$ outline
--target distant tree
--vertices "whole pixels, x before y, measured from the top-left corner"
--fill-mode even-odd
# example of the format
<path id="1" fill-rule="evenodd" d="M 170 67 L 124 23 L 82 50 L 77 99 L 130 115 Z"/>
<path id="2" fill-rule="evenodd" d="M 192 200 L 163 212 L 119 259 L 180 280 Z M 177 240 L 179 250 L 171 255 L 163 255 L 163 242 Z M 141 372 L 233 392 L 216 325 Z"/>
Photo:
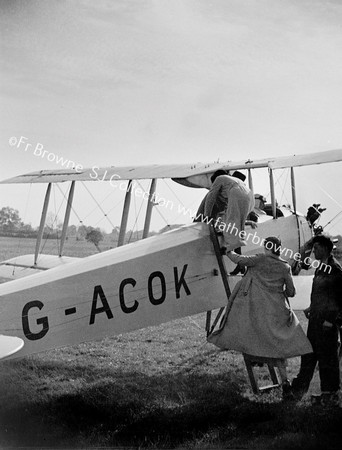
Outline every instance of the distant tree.
<path id="1" fill-rule="evenodd" d="M 67 229 L 67 236 L 70 237 L 75 237 L 77 234 L 77 227 L 74 225 L 69 225 Z"/>
<path id="2" fill-rule="evenodd" d="M 89 242 L 93 243 L 99 252 L 101 252 L 100 247 L 99 249 L 99 244 L 104 238 L 104 237 L 101 231 L 92 227 L 88 227 L 88 231 L 85 237 L 85 239 Z"/>
<path id="3" fill-rule="evenodd" d="M 30 225 L 32 224 L 25 224 L 23 222 L 20 228 L 20 231 L 27 232 L 33 232 L 34 230 L 32 226 Z"/>
<path id="4" fill-rule="evenodd" d="M 112 230 L 110 234 L 110 238 L 114 240 L 117 240 L 119 236 L 120 231 L 120 227 L 119 226 L 115 226 Z"/>
<path id="5" fill-rule="evenodd" d="M 47 216 L 45 224 L 45 228 L 49 235 L 50 234 L 55 234 L 61 231 L 62 229 L 63 223 L 55 213 L 51 211 L 47 212 Z"/>
<path id="6" fill-rule="evenodd" d="M 23 223 L 19 215 L 19 211 L 8 206 L 7 207 L 3 207 L 0 211 L 0 230 L 4 232 L 11 232 L 18 231 L 23 225 Z"/>
<path id="7" fill-rule="evenodd" d="M 22 224 L 22 225 L 19 230 L 20 234 L 20 235 L 30 237 L 34 237 L 37 233 L 37 231 L 30 225 L 32 224 Z"/>
<path id="8" fill-rule="evenodd" d="M 84 225 L 80 225 L 77 230 L 77 240 L 84 238 L 86 238 L 88 231 L 91 231 L 92 227 L 88 227 Z"/>

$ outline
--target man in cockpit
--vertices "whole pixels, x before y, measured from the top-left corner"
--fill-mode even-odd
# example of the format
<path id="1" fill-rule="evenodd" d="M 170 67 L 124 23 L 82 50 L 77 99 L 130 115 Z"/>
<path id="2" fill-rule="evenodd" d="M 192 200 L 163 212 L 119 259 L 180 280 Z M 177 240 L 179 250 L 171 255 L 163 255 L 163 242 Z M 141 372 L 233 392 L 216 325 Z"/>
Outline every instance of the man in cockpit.
<path id="1" fill-rule="evenodd" d="M 255 194 L 254 196 L 255 202 L 255 206 L 253 210 L 257 215 L 258 217 L 262 216 L 267 214 L 266 213 L 264 209 L 264 207 L 265 209 L 266 199 L 263 195 L 259 194 Z"/>

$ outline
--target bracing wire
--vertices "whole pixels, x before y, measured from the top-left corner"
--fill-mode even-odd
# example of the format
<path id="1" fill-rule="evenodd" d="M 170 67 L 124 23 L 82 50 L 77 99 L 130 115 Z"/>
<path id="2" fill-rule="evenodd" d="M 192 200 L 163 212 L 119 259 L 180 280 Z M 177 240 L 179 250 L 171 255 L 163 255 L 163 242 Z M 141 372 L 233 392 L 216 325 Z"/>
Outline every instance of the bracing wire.
<path id="1" fill-rule="evenodd" d="M 112 227 L 113 228 L 115 228 L 115 226 L 110 219 L 107 214 L 103 209 L 96 199 L 95 198 L 91 192 L 86 186 L 84 182 L 82 181 L 81 183 L 84 187 L 95 202 L 97 205 L 99 209 L 100 209 L 104 216 L 108 221 Z"/>
<path id="2" fill-rule="evenodd" d="M 178 201 L 180 206 L 181 206 L 185 209 L 189 209 L 190 210 L 194 205 L 194 202 L 191 203 L 191 208 L 190 207 L 186 207 L 184 203 L 182 201 L 177 195 L 174 191 L 169 185 L 165 179 L 162 180 L 164 183 L 175 197 Z M 166 222 L 166 221 L 163 216 L 162 216 L 167 225 L 170 226 L 168 222 Z M 194 212 L 195 214 L 195 209 Z M 198 206 L 197 207 L 198 209 Z"/>
<path id="3" fill-rule="evenodd" d="M 110 210 L 108 210 L 107 214 L 111 213 L 114 209 L 116 209 L 118 205 L 122 204 L 122 200 L 121 200 L 115 204 Z M 96 227 L 104 218 L 103 217 L 99 219 L 95 224 Z"/>
<path id="4" fill-rule="evenodd" d="M 123 201 L 121 200 L 120 200 L 110 209 L 109 209 L 107 214 L 108 214 L 114 210 L 115 209 L 116 209 L 118 205 L 122 205 Z"/>
<path id="5" fill-rule="evenodd" d="M 340 207 L 342 207 L 341 203 L 339 202 L 333 197 L 324 189 L 319 185 L 320 190 L 331 200 Z M 332 222 L 341 214 L 342 214 L 342 210 L 337 214 L 324 226 L 323 225 L 323 229 L 325 229 L 327 225 L 331 225 Z M 337 222 L 338 223 L 339 223 L 341 219 Z"/>
<path id="6" fill-rule="evenodd" d="M 75 209 L 72 205 L 71 208 L 71 209 L 77 218 L 80 223 L 83 224 L 83 220 L 80 218 Z M 66 195 L 59 186 L 60 185 L 56 184 L 57 188 L 59 189 L 63 196 L 66 201 L 68 201 L 68 200 Z"/>
<path id="7" fill-rule="evenodd" d="M 160 209 L 156 208 L 156 211 L 161 217 L 164 221 L 167 226 L 171 226 L 170 225 L 168 222 L 159 210 Z M 140 188 L 144 190 L 145 194 L 147 192 L 138 180 L 137 183 L 140 187 Z M 157 207 L 158 205 L 159 207 L 158 203 L 153 204 Z"/>
<path id="8" fill-rule="evenodd" d="M 58 212 L 56 212 L 56 191 L 55 186 L 53 186 L 54 202 L 55 215 L 54 220 L 52 225 L 52 229 L 55 225 L 56 227 L 56 242 L 58 254 L 60 253 L 60 247 L 58 239 L 58 214 L 61 208 L 61 205 L 60 208 L 59 207 Z M 62 206 L 62 203 L 61 204 Z"/>
<path id="9" fill-rule="evenodd" d="M 128 243 L 130 243 L 132 238 L 133 232 L 134 234 L 134 229 L 137 223 L 138 217 L 139 216 L 142 205 L 142 203 L 137 216 L 137 211 L 136 206 L 135 195 L 133 199 L 134 203 L 135 217 L 135 221 L 132 227 L 132 229 L 130 235 L 128 239 Z"/>
<path id="10" fill-rule="evenodd" d="M 99 201 L 99 205 L 103 204 L 106 199 L 110 197 L 113 193 L 113 191 L 112 191 L 104 197 L 101 201 L 100 203 Z M 83 218 L 85 219 L 91 215 L 94 211 L 96 211 L 98 206 L 97 205 L 94 209 L 89 212 L 89 214 L 88 214 Z M 111 208 L 107 213 L 107 214 L 104 215 L 107 216 L 109 212 L 113 210 L 113 208 Z M 120 203 L 123 201 L 121 201 L 117 203 L 116 206 Z"/>
<path id="11" fill-rule="evenodd" d="M 56 193 L 55 188 L 56 184 L 53 184 L 54 203 L 55 215 L 54 219 L 51 225 L 52 227 L 53 228 L 55 224 L 57 224 L 58 215 L 62 207 L 63 203 L 63 199 L 62 199 L 59 207 L 57 213 L 56 211 L 57 207 L 56 206 Z M 44 241 L 41 249 L 41 253 L 42 253 L 48 240 L 50 233 L 49 231 Z M 59 251 L 58 232 L 58 228 L 56 233 L 57 235 L 56 239 L 57 247 L 58 253 Z"/>
<path id="12" fill-rule="evenodd" d="M 342 214 L 342 211 L 341 211 L 336 215 L 328 222 L 327 223 L 323 228 L 326 229 L 326 228 L 329 224 L 331 226 L 327 229 L 329 229 L 333 226 L 332 222 L 335 220 L 336 220 L 337 217 Z M 334 224 L 335 225 L 341 221 L 342 219 L 342 217 Z"/>
<path id="13" fill-rule="evenodd" d="M 161 217 L 164 221 L 167 226 L 170 226 L 169 222 L 168 222 L 159 210 L 160 209 L 156 208 L 156 211 Z M 158 205 L 159 204 L 155 205 L 158 206 Z"/>
<path id="14" fill-rule="evenodd" d="M 30 199 L 31 193 L 32 183 L 30 183 L 26 201 L 25 206 L 23 221 L 25 224 L 27 214 L 28 206 Z M 20 255 L 20 252 L 22 240 L 23 239 L 21 235 L 19 237 L 17 248 L 17 255 Z M 15 264 L 13 267 L 12 276 L 14 276 L 15 268 L 16 270 Z"/>
<path id="15" fill-rule="evenodd" d="M 173 190 L 169 185 L 165 179 L 163 179 L 163 181 L 168 188 L 171 192 L 176 198 L 183 207 L 185 207 L 185 206 L 182 201 Z"/>
<path id="16" fill-rule="evenodd" d="M 280 187 L 281 191 L 281 198 L 279 202 L 279 204 L 280 206 L 283 202 L 283 198 L 285 198 L 285 201 L 290 204 L 290 203 L 286 195 L 284 186 L 286 186 L 289 176 L 289 169 L 284 169 L 277 179 L 275 185 Z M 281 179 L 284 175 L 285 173 L 286 175 L 286 177 L 284 182 L 282 186 L 281 183 L 280 185 Z"/>

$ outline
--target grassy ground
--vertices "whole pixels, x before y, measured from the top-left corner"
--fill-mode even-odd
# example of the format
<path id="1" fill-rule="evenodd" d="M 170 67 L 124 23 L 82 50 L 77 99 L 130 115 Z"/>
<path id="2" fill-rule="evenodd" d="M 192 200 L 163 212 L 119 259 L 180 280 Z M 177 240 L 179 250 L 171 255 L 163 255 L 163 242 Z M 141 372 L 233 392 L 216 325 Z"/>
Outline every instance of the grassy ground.
<path id="1" fill-rule="evenodd" d="M 282 403 L 280 389 L 257 396 L 252 394 L 241 355 L 234 352 L 221 352 L 206 342 L 203 330 L 206 315 L 201 314 L 166 324 L 103 340 L 48 352 L 21 360 L 4 362 L 0 366 L 0 448 L 37 447 L 85 448 L 94 447 L 201 448 L 213 449 L 234 448 L 286 449 L 339 448 L 342 443 L 341 431 L 342 409 L 330 409 L 310 405 L 310 394 L 319 388 L 316 376 L 309 394 L 300 403 Z M 289 360 L 289 372 L 291 379 L 298 370 L 299 358 Z M 259 368 L 260 384 L 269 382 L 266 371 Z"/>
<path id="2" fill-rule="evenodd" d="M 300 403 L 283 403 L 279 389 L 256 396 L 251 391 L 241 354 L 234 352 L 221 352 L 206 342 L 204 329 L 205 313 L 162 325 L 94 342 L 48 352 L 15 361 L 1 362 L 0 367 L 0 448 L 36 447 L 73 448 L 109 447 L 222 449 L 227 448 L 290 449 L 341 448 L 342 409 L 325 408 L 311 405 L 310 394 L 319 390 L 318 377 L 316 373 L 309 393 Z M 299 357 L 289 360 L 289 374 L 292 379 L 299 369 Z M 260 383 L 269 383 L 266 370 L 259 368 Z M 300 312 L 298 315 L 305 329 L 306 320 Z"/>

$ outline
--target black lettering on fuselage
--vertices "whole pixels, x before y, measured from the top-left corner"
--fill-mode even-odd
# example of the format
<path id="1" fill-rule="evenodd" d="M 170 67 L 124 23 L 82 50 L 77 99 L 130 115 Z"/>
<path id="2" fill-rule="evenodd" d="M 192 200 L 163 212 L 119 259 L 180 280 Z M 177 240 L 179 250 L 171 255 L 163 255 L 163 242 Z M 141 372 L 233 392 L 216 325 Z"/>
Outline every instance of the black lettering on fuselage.
<path id="1" fill-rule="evenodd" d="M 90 323 L 90 325 L 95 323 L 95 317 L 97 314 L 105 312 L 108 318 L 108 319 L 112 319 L 113 315 L 105 295 L 101 286 L 102 285 L 98 285 L 94 287 L 94 291 L 92 305 L 90 319 L 89 325 Z M 97 301 L 99 295 L 103 306 L 97 308 Z"/>
<path id="2" fill-rule="evenodd" d="M 127 284 L 131 284 L 134 287 L 136 285 L 136 281 L 132 278 L 129 278 L 125 279 L 120 283 L 119 292 L 120 305 L 123 312 L 126 313 L 131 313 L 135 311 L 138 307 L 139 303 L 135 300 L 133 305 L 129 307 L 129 306 L 126 305 L 124 295 L 124 288 Z"/>
<path id="3" fill-rule="evenodd" d="M 176 267 L 173 268 L 174 272 L 175 289 L 176 293 L 176 299 L 180 298 L 180 290 L 183 285 L 183 287 L 187 295 L 191 295 L 190 289 L 189 288 L 184 278 L 186 270 L 188 266 L 188 264 L 184 264 L 182 272 L 179 278 L 178 275 L 178 268 Z"/>
<path id="4" fill-rule="evenodd" d="M 156 306 L 161 304 L 165 301 L 167 293 L 166 283 L 166 279 L 164 275 L 161 271 L 154 271 L 149 275 L 147 283 L 148 294 L 148 298 L 152 305 Z M 109 320 L 113 318 L 113 314 L 101 285 L 94 286 L 94 291 L 89 324 L 94 324 L 96 315 L 105 312 Z M 137 300 L 131 301 L 125 298 L 125 290 L 128 285 L 135 287 L 138 282 L 133 278 L 124 278 L 119 285 L 119 300 L 121 309 L 123 313 L 128 314 L 135 312 L 139 308 L 139 303 Z M 183 288 L 187 295 L 191 295 L 191 292 L 185 278 L 186 271 L 188 267 L 188 264 L 184 264 L 180 274 L 177 267 L 173 267 L 175 294 L 177 299 L 181 297 L 181 291 Z M 102 306 L 97 306 L 98 298 L 99 296 L 102 303 Z"/>
<path id="5" fill-rule="evenodd" d="M 154 305 L 158 305 L 163 303 L 166 297 L 166 285 L 165 278 L 162 272 L 158 271 L 156 271 L 151 273 L 148 279 L 148 294 L 150 302 Z M 153 279 L 157 277 L 158 278 L 159 278 L 161 286 L 161 294 L 159 298 L 154 297 L 153 286 Z"/>
<path id="6" fill-rule="evenodd" d="M 22 323 L 23 331 L 28 340 L 38 340 L 42 338 L 46 335 L 49 330 L 48 318 L 45 316 L 36 320 L 37 325 L 42 325 L 42 328 L 40 332 L 34 333 L 30 330 L 28 315 L 30 309 L 35 308 L 42 309 L 44 305 L 41 301 L 35 300 L 37 301 L 32 301 L 27 303 L 24 307 L 22 311 Z"/>

